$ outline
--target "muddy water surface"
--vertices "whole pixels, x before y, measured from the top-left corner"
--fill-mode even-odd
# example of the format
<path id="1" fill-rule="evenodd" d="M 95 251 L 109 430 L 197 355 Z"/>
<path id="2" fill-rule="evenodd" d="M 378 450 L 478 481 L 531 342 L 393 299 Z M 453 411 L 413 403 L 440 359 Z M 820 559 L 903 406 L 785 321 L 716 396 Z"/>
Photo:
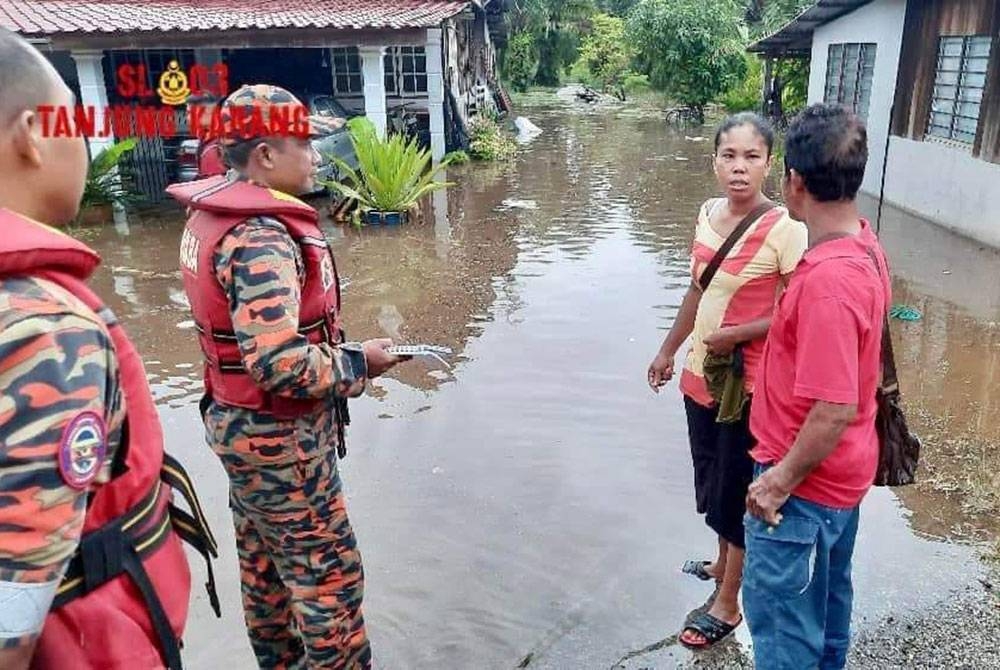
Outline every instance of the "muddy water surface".
<path id="1" fill-rule="evenodd" d="M 457 351 L 452 370 L 410 362 L 353 404 L 348 459 L 341 465 L 367 573 L 366 613 L 378 668 L 674 668 L 691 660 L 672 640 L 688 612 L 705 601 L 710 589 L 678 572 L 683 560 L 710 556 L 715 542 L 693 510 L 692 479 L 682 404 L 675 384 L 656 397 L 645 387 L 645 368 L 676 313 L 687 279 L 687 260 L 695 210 L 713 192 L 705 131 L 670 131 L 656 115 L 626 109 L 599 113 L 551 101 L 527 111 L 543 133 L 510 166 L 478 165 L 451 170 L 456 187 L 436 198 L 421 222 L 390 231 L 327 226 L 343 277 L 346 319 L 351 339 L 389 335 L 405 341 L 447 344 Z M 192 471 L 222 548 L 217 570 L 225 614 L 215 620 L 200 589 L 204 568 L 194 559 L 195 588 L 185 655 L 194 670 L 254 667 L 243 625 L 224 473 L 203 441 L 196 405 L 200 392 L 199 355 L 175 264 L 182 216 L 176 212 L 80 232 L 106 259 L 98 281 L 143 351 L 167 431 L 169 447 Z M 938 251 L 922 247 L 899 266 L 898 292 L 926 312 L 925 319 L 899 330 L 905 378 L 933 410 L 950 413 L 970 431 L 980 432 L 994 406 L 983 371 L 995 375 L 997 338 L 986 324 L 1000 318 L 995 287 L 968 298 L 969 285 L 941 280 Z M 974 579 L 977 570 L 970 547 L 929 539 L 935 500 L 921 493 L 904 502 L 878 489 L 866 500 L 856 563 L 858 623 L 928 603 Z M 722 653 L 736 658 L 746 653 L 749 638 L 745 626 Z M 959 252 L 949 266 L 957 274 L 967 258 Z M 903 233 L 900 244 L 925 243 Z"/>

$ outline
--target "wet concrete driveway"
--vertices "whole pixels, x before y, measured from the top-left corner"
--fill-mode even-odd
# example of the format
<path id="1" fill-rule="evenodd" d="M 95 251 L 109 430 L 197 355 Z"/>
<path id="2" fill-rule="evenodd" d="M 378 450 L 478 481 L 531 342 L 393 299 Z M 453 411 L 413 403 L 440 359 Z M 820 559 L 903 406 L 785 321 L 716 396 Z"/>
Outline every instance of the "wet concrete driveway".
<path id="1" fill-rule="evenodd" d="M 714 191 L 708 168 L 710 147 L 697 133 L 669 131 L 657 116 L 626 109 L 601 114 L 550 102 L 527 111 L 544 132 L 510 166 L 476 165 L 451 170 L 457 186 L 435 199 L 422 221 L 392 231 L 328 226 L 341 274 L 350 280 L 344 295 L 348 332 L 353 340 L 382 335 L 452 346 L 458 354 L 450 371 L 409 363 L 353 404 L 348 457 L 342 466 L 351 514 L 367 568 L 366 613 L 378 668 L 398 669 L 586 669 L 678 667 L 691 657 L 671 641 L 689 611 L 707 599 L 710 588 L 678 572 L 683 560 L 710 556 L 715 543 L 695 511 L 683 407 L 675 383 L 655 397 L 645 384 L 645 369 L 675 313 L 687 282 L 687 259 L 696 207 Z M 97 283 L 139 343 L 158 397 L 170 448 L 191 470 L 222 548 L 217 571 L 225 615 L 216 621 L 200 586 L 205 567 L 192 558 L 195 587 L 184 657 L 194 670 L 255 667 L 244 632 L 224 472 L 204 442 L 196 405 L 200 391 L 199 355 L 175 264 L 182 217 L 178 213 L 132 218 L 127 225 L 79 231 L 106 259 Z M 972 548 L 915 534 L 909 508 L 887 490 L 874 490 L 865 503 L 855 567 L 859 624 L 907 608 L 925 606 L 978 574 Z M 919 377 L 926 356 L 953 354 L 938 319 L 999 320 L 1000 300 L 984 300 L 979 313 L 955 318 L 962 297 L 920 283 L 926 264 L 890 244 L 890 251 L 909 258 L 897 283 L 906 299 L 934 317 L 901 329 L 905 382 L 918 383 L 922 392 L 945 394 L 951 381 Z M 746 653 L 749 636 L 744 626 L 722 657 L 734 659 Z M 916 351 L 919 338 L 937 341 L 936 355 Z M 915 495 L 910 508 L 934 507 L 938 502 Z"/>

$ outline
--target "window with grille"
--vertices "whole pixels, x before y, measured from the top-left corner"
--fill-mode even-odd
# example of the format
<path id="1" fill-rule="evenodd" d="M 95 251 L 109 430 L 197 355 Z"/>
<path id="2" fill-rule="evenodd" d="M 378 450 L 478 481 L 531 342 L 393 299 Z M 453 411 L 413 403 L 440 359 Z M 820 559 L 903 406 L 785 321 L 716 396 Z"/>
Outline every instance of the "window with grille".
<path id="1" fill-rule="evenodd" d="M 361 64 L 358 49 L 354 47 L 331 48 L 331 56 L 333 67 L 333 74 L 334 90 L 336 94 L 343 96 L 358 95 L 363 94 L 363 84 Z"/>
<path id="2" fill-rule="evenodd" d="M 424 47 L 409 47 L 405 46 L 388 48 L 384 57 L 385 87 L 387 94 L 405 97 L 420 94 L 427 92 L 427 80 L 426 57 Z"/>
<path id="3" fill-rule="evenodd" d="M 850 43 L 829 45 L 824 102 L 832 104 L 840 104 L 849 108 L 862 118 L 867 118 L 870 101 L 876 54 L 876 44 L 870 43 Z"/>
<path id="4" fill-rule="evenodd" d="M 992 40 L 991 36 L 944 36 L 939 39 L 937 64 L 927 131 L 927 136 L 955 141 L 971 145 L 975 141 L 986 79 Z"/>

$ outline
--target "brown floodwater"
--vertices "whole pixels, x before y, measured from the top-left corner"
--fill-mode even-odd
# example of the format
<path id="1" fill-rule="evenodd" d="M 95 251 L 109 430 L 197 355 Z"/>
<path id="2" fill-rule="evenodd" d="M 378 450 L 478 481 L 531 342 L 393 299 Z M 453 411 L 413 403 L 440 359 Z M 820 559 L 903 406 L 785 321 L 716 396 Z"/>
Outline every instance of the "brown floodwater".
<path id="1" fill-rule="evenodd" d="M 655 111 L 631 108 L 592 109 L 549 97 L 523 110 L 544 131 L 509 165 L 469 165 L 448 172 L 456 185 L 427 204 L 420 220 L 396 229 L 360 229 L 331 224 L 326 226 L 344 279 L 345 322 L 352 340 L 389 335 L 402 341 L 446 344 L 455 350 L 451 369 L 414 361 L 372 384 L 370 393 L 353 403 L 348 456 L 342 467 L 351 514 L 367 568 L 366 613 L 378 668 L 512 669 L 674 668 L 691 661 L 673 639 L 688 612 L 704 603 L 710 589 L 678 571 L 685 559 L 710 556 L 715 542 L 695 512 L 683 406 L 675 383 L 657 396 L 645 384 L 645 369 L 676 312 L 687 280 L 687 260 L 696 208 L 715 191 L 709 168 L 709 129 L 670 130 Z M 76 231 L 105 257 L 95 283 L 123 320 L 142 351 L 166 428 L 168 447 L 191 470 L 222 549 L 217 568 L 224 618 L 216 620 L 200 587 L 205 566 L 193 559 L 194 591 L 184 656 L 193 670 L 254 667 L 243 624 L 225 475 L 204 441 L 196 406 L 200 391 L 199 354 L 176 266 L 181 212 L 132 215 L 106 227 Z M 895 264 L 897 299 L 923 310 L 922 321 L 895 325 L 905 393 L 924 410 L 947 419 L 952 434 L 994 439 L 999 309 L 998 257 L 896 212 L 882 223 Z M 897 495 L 877 489 L 865 501 L 855 565 L 858 624 L 923 606 L 976 579 L 975 548 L 953 540 L 961 502 L 929 488 Z M 719 651 L 726 658 L 745 655 L 750 637 L 745 627 Z"/>

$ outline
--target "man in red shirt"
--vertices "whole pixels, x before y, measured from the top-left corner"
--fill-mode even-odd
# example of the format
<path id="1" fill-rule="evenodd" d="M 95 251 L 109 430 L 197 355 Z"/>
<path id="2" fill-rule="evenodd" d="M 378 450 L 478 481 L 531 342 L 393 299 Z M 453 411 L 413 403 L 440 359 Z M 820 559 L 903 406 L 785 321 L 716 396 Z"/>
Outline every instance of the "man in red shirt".
<path id="1" fill-rule="evenodd" d="M 790 126 L 786 141 L 784 193 L 791 215 L 807 224 L 810 244 L 780 301 L 764 351 L 751 413 L 751 429 L 758 443 L 752 452 L 757 472 L 747 497 L 744 603 L 753 640 L 757 670 L 839 669 L 845 666 L 849 643 L 852 599 L 851 564 L 861 501 L 874 480 L 878 455 L 878 440 L 875 426 L 876 392 L 880 374 L 881 334 L 891 294 L 885 257 L 869 224 L 860 217 L 854 200 L 863 178 L 868 153 L 865 124 L 841 106 L 815 105 L 805 110 Z"/>

